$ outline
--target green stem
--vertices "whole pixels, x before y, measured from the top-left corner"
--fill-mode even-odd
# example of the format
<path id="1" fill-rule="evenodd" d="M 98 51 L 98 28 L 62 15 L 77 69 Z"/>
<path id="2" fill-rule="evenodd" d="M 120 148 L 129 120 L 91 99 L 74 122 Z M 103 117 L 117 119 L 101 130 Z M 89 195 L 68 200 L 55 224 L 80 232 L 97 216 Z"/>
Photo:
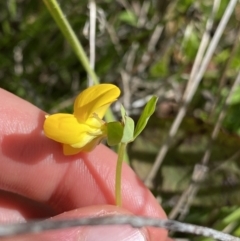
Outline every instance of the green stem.
<path id="1" fill-rule="evenodd" d="M 68 21 L 64 15 L 59 5 L 56 0 L 43 0 L 43 1 L 54 19 L 57 24 L 61 30 L 63 34 L 68 41 L 75 53 L 85 69 L 88 74 L 95 84 L 99 84 L 99 81 L 97 76 L 93 69 L 91 67 L 88 59 L 83 48 Z M 105 117 L 108 122 L 114 120 L 115 120 L 114 116 L 109 108 Z M 127 156 L 127 153 L 124 154 Z M 124 160 L 128 160 L 128 158 L 126 159 Z"/>
<path id="2" fill-rule="evenodd" d="M 77 38 L 77 37 L 73 30 L 68 21 L 64 15 L 59 5 L 56 0 L 43 0 L 43 1 L 54 19 L 71 46 L 80 61 L 88 74 L 95 84 L 98 84 L 99 82 L 97 75 L 91 67 L 88 59 L 86 55 L 82 46 Z"/>
<path id="3" fill-rule="evenodd" d="M 119 149 L 118 151 L 118 155 L 116 171 L 115 189 L 115 193 L 116 203 L 117 206 L 121 206 L 122 205 L 121 190 L 121 179 L 122 167 L 124 156 L 124 154 L 126 150 L 127 143 L 120 143 Z"/>

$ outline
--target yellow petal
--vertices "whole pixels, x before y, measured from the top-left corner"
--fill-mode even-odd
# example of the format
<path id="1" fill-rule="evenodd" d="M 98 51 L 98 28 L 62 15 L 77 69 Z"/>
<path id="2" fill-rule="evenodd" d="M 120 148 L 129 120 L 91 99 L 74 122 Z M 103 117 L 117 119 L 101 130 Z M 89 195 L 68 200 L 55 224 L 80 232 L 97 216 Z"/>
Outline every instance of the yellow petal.
<path id="1" fill-rule="evenodd" d="M 61 143 L 67 144 L 72 146 L 73 147 L 80 148 L 84 146 L 89 142 L 93 140 L 97 136 L 101 136 L 103 135 L 102 131 L 101 126 L 94 127 L 94 123 L 92 120 L 91 123 L 92 125 L 90 126 L 84 123 L 80 123 L 73 115 L 69 114 L 53 114 L 55 115 L 51 115 L 45 120 L 44 125 L 44 129 L 45 135 L 49 138 Z"/>
<path id="2" fill-rule="evenodd" d="M 91 151 L 101 142 L 102 138 L 100 137 L 94 139 L 83 147 L 81 148 L 73 148 L 72 146 L 65 144 L 63 146 L 63 151 L 64 155 L 74 155 L 80 152 L 89 152 Z"/>
<path id="3" fill-rule="evenodd" d="M 74 106 L 74 114 L 78 120 L 82 121 L 83 122 L 87 120 L 94 113 L 95 113 L 100 117 L 98 118 L 103 118 L 104 115 L 110 104 L 115 101 L 119 97 L 120 93 L 120 92 L 119 88 L 114 85 L 110 84 L 100 84 L 88 88 L 79 94 L 75 101 Z"/>
<path id="4" fill-rule="evenodd" d="M 81 150 L 81 148 L 74 148 L 67 144 L 64 144 L 63 147 L 63 151 L 64 155 L 74 155 L 80 152 Z"/>

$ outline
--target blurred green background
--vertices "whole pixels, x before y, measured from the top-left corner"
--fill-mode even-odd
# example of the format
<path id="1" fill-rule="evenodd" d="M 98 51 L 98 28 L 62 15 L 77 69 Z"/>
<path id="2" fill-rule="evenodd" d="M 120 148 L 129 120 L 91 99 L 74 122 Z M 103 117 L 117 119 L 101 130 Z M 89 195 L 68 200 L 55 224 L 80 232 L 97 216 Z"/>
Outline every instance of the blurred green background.
<path id="1" fill-rule="evenodd" d="M 97 0 L 96 57 L 96 72 L 102 82 L 114 83 L 122 89 L 121 101 L 136 120 L 148 96 L 155 94 L 160 97 L 155 115 L 142 135 L 129 148 L 129 153 L 131 165 L 142 179 L 146 177 L 178 111 L 191 69 L 205 29 L 207 20 L 212 12 L 213 0 L 156 0 L 149 1 L 137 0 L 133 1 L 121 0 Z M 29 101 L 47 112 L 71 112 L 74 98 L 88 84 L 86 72 L 57 27 L 42 1 L 18 0 L 0 1 L 0 87 L 5 89 Z M 153 192 L 169 214 L 179 198 L 190 183 L 194 166 L 201 161 L 204 152 L 209 143 L 209 138 L 228 93 L 240 69 L 239 22 L 240 6 L 238 2 L 213 56 L 181 126 L 159 171 Z M 240 236 L 239 222 L 240 184 L 240 150 L 240 86 L 232 96 L 228 110 L 218 137 L 212 146 L 212 153 L 209 163 L 207 176 L 199 186 L 200 188 L 191 202 L 187 201 L 185 213 L 180 212 L 175 219 L 220 229 Z M 87 54 L 89 54 L 89 12 L 88 1 L 60 0 L 60 5 L 82 44 Z M 222 0 L 213 20 L 213 25 L 209 34 L 211 40 L 230 0 Z M 207 240 L 183 234 L 172 234 L 176 237 L 184 237 L 190 240 Z M 115 105 L 113 111 L 117 115 L 118 105 Z M 225 65 L 231 56 L 230 64 Z"/>

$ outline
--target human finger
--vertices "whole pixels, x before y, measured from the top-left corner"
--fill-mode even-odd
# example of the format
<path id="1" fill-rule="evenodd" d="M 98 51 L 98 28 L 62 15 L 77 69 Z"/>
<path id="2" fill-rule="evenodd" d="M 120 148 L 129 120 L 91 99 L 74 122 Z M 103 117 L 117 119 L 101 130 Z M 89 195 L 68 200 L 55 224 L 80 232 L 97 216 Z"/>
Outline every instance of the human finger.
<path id="1" fill-rule="evenodd" d="M 98 146 L 95 150 L 90 153 L 81 153 L 77 155 L 67 157 L 62 154 L 62 148 L 60 144 L 46 138 L 43 134 L 42 129 L 45 113 L 29 103 L 3 90 L 0 90 L 0 111 L 1 115 L 0 122 L 0 167 L 1 171 L 0 182 L 0 189 L 4 190 L 8 192 L 15 193 L 34 201 L 45 204 L 57 214 L 66 211 L 81 207 L 106 204 L 115 204 L 114 192 L 116 160 L 116 154 L 111 151 L 103 145 Z M 128 165 L 123 164 L 122 177 L 122 191 L 123 207 L 137 215 L 141 215 L 157 217 L 165 217 L 164 212 L 150 192 L 137 177 Z M 156 234 L 163 231 L 156 230 Z"/>

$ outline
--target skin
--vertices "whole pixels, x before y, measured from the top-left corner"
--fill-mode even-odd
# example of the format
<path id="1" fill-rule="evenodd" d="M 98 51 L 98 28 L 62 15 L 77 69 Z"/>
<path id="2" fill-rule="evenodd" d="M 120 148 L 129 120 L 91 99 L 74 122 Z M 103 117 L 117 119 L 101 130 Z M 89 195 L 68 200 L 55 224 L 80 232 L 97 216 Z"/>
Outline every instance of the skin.
<path id="1" fill-rule="evenodd" d="M 139 215 L 153 217 L 166 218 L 166 215 L 153 196 L 128 165 L 124 164 L 122 174 L 122 190 L 123 208 L 114 206 L 114 186 L 115 182 L 116 154 L 103 145 L 99 145 L 92 153 L 82 153 L 72 156 L 64 156 L 62 152 L 62 146 L 44 136 L 42 129 L 45 117 L 45 113 L 31 104 L 0 88 L 0 187 L 0 223 L 21 222 L 31 219 L 45 218 L 62 219 L 66 217 L 79 217 L 127 214 Z M 95 240 L 88 237 L 95 233 L 91 227 L 69 229 L 42 233 L 32 236 L 27 235 L 12 238 L 7 240 Z M 171 241 L 167 237 L 167 230 L 152 228 L 145 228 L 140 230 L 132 229 L 128 232 L 140 232 L 146 240 Z M 120 232 L 127 236 L 129 227 L 115 227 L 112 232 L 116 234 Z M 103 227 L 102 231 L 110 230 L 109 227 Z"/>

